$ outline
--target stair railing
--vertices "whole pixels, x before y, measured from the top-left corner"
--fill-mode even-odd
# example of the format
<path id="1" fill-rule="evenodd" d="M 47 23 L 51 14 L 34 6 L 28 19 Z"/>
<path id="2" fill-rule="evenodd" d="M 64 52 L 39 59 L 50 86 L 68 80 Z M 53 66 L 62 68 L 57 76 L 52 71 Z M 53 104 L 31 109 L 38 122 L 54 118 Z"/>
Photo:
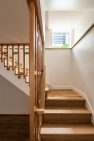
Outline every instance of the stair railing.
<path id="1" fill-rule="evenodd" d="M 18 78 L 21 78 L 22 75 L 25 79 L 25 82 L 29 83 L 29 78 L 28 80 L 29 74 L 29 48 L 30 44 L 28 43 L 1 43 L 0 46 L 0 56 L 1 62 L 4 62 L 4 67 L 6 67 L 8 71 L 9 70 L 11 69 L 14 70 L 15 74 L 18 75 Z"/>

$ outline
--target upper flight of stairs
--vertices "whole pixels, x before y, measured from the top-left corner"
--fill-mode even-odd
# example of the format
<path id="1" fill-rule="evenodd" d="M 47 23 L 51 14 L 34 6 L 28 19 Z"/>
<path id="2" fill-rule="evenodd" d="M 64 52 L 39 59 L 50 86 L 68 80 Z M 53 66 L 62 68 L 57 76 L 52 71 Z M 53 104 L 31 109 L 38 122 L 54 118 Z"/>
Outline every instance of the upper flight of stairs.
<path id="1" fill-rule="evenodd" d="M 24 78 L 26 83 L 29 83 L 29 44 L 27 43 L 6 43 L 8 44 L 4 43 L 6 44 L 2 43 L 4 44 L 0 44 L 0 57 L 1 61 L 7 69 L 8 70 L 12 69 L 13 70 L 15 75 L 18 75 L 19 80 L 23 75 L 23 79 Z"/>
<path id="2" fill-rule="evenodd" d="M 72 90 L 51 90 L 46 93 L 46 97 L 45 106 L 46 104 L 45 110 L 43 116 L 43 122 L 41 130 L 41 141 L 94 141 L 94 127 L 91 122 L 91 114 L 85 106 L 85 99 L 81 96 L 76 93 Z"/>

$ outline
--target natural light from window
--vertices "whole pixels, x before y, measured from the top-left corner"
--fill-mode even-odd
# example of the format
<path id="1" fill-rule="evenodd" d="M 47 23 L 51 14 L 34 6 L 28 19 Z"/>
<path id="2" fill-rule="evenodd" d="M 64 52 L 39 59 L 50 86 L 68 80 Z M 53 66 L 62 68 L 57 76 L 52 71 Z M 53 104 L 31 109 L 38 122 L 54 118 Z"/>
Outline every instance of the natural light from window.
<path id="1" fill-rule="evenodd" d="M 70 46 L 70 34 L 69 33 L 59 32 L 52 32 L 52 48 L 69 48 Z"/>

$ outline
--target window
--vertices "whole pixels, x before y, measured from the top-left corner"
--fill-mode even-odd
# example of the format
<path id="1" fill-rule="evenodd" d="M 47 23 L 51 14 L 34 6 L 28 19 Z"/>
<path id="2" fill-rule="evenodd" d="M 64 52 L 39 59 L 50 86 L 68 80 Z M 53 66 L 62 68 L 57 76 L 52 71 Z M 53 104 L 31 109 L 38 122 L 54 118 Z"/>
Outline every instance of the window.
<path id="1" fill-rule="evenodd" d="M 53 32 L 52 35 L 52 47 L 55 48 L 69 48 L 69 43 L 70 45 L 69 40 L 69 33 L 55 32 Z"/>

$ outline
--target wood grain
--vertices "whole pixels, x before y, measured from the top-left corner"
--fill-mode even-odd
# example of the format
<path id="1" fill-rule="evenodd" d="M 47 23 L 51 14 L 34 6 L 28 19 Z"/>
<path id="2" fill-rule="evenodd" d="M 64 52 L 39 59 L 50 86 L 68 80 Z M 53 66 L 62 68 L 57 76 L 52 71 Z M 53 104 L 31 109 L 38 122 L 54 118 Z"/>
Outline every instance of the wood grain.
<path id="1" fill-rule="evenodd" d="M 94 127 L 91 122 L 91 114 L 85 106 L 85 100 L 84 98 L 73 91 L 71 90 L 52 90 L 47 92 L 46 99 L 46 107 L 44 111 L 43 118 L 43 123 L 40 134 L 41 134 L 41 141 L 76 141 L 94 141 Z"/>
<path id="2" fill-rule="evenodd" d="M 3 114 L 5 115 L 0 115 L 0 140 L 6 138 L 4 139 L 11 138 L 9 139 L 13 138 L 11 139 L 15 138 L 13 139 L 18 138 L 16 139 L 23 138 L 29 138 L 29 115 L 9 115 Z"/>

